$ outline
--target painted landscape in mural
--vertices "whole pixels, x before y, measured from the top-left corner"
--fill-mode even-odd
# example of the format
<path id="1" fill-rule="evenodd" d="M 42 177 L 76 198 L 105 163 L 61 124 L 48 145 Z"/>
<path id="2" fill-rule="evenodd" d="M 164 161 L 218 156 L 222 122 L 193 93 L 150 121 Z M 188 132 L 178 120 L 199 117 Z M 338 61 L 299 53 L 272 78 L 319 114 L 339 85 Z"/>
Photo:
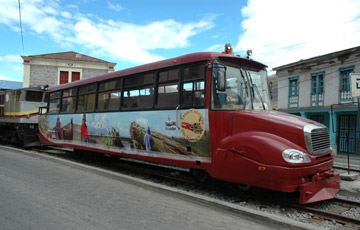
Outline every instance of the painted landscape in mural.
<path id="1" fill-rule="evenodd" d="M 142 152 L 161 153 L 184 155 L 189 156 L 210 157 L 210 140 L 208 127 L 206 110 L 199 110 L 191 109 L 182 111 L 157 111 L 135 112 L 96 113 L 84 114 L 70 114 L 48 115 L 40 117 L 40 129 L 42 133 L 49 141 L 57 143 L 68 143 L 74 145 L 84 145 L 95 148 L 101 148 L 110 147 L 116 151 L 121 152 L 125 152 L 135 150 Z M 178 119 L 175 118 L 178 113 Z"/>

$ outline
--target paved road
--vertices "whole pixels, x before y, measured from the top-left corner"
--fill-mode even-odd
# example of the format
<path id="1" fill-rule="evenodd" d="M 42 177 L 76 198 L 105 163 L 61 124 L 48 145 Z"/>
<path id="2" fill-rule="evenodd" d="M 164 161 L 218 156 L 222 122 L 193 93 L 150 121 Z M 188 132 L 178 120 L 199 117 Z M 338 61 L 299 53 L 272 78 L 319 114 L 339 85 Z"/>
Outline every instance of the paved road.
<path id="1" fill-rule="evenodd" d="M 283 229 L 265 219 L 253 219 L 248 216 L 234 216 L 221 210 L 187 200 L 170 194 L 123 181 L 116 178 L 107 177 L 99 173 L 95 173 L 90 169 L 75 167 L 64 164 L 35 155 L 21 153 L 16 150 L 8 150 L 0 149 L 0 229 L 4 230 L 13 229 L 49 229 L 53 230 L 60 229 L 154 229 L 218 229 Z"/>

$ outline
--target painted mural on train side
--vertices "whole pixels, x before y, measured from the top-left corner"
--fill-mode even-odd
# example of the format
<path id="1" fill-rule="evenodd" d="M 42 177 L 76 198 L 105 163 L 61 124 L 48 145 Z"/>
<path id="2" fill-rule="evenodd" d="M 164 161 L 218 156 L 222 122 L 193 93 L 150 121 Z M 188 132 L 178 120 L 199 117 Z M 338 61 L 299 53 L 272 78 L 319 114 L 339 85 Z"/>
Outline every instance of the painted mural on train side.
<path id="1" fill-rule="evenodd" d="M 41 116 L 39 122 L 41 134 L 51 142 L 58 143 L 67 143 L 73 145 L 85 145 L 89 147 L 100 148 L 111 148 L 120 152 L 125 151 L 137 150 L 144 152 L 174 154 L 210 158 L 210 144 L 209 129 L 207 121 L 207 111 L 204 109 L 199 110 L 193 109 L 188 110 L 172 111 L 119 112 L 107 113 L 60 114 Z"/>

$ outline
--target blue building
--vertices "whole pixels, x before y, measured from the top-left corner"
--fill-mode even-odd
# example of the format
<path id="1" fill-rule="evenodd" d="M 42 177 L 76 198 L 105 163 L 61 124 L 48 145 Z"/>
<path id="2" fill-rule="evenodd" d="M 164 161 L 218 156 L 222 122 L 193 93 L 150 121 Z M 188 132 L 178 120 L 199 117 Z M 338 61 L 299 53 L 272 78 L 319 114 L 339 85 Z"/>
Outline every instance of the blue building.
<path id="1" fill-rule="evenodd" d="M 360 73 L 360 47 L 353 48 L 319 56 L 273 68 L 276 72 L 278 79 L 278 110 L 308 118 L 324 124 L 329 128 L 331 146 L 335 152 L 343 153 L 360 154 L 359 125 L 359 115 L 357 99 L 352 97 L 351 84 L 351 76 L 355 73 Z"/>

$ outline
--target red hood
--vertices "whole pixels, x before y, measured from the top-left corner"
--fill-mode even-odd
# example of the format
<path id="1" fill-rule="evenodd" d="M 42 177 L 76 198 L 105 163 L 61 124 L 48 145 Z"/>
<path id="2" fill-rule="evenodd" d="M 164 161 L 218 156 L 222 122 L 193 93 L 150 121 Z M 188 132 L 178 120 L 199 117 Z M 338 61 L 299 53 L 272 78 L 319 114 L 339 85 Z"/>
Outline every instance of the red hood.
<path id="1" fill-rule="evenodd" d="M 247 132 L 264 132 L 272 134 L 277 136 L 282 137 L 304 148 L 305 148 L 305 145 L 303 129 L 305 125 L 310 124 L 315 124 L 316 122 L 308 119 L 297 116 L 275 111 L 255 111 L 242 111 L 234 112 L 233 121 L 233 134 Z M 246 123 L 242 122 L 246 120 Z"/>

